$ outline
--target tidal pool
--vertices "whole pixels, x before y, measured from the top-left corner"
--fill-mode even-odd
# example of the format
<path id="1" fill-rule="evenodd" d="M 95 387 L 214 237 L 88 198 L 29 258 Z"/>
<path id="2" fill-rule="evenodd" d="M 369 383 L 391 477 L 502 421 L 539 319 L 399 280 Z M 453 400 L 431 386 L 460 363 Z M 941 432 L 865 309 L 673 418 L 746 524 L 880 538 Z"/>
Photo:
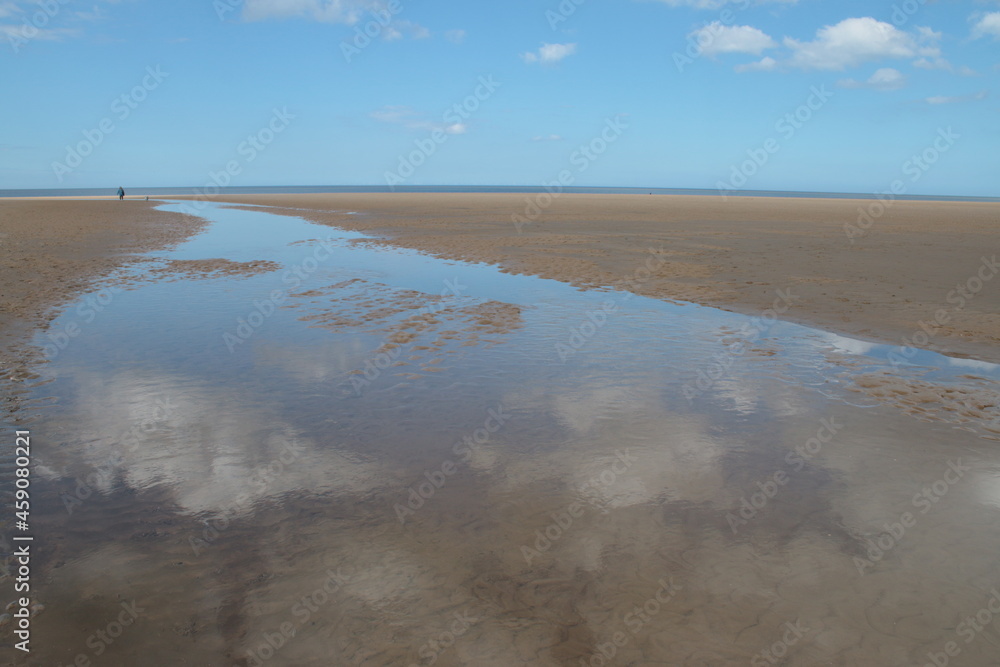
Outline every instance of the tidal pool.
<path id="1" fill-rule="evenodd" d="M 33 449 L 33 600 L 45 606 L 33 620 L 31 655 L 14 651 L 10 624 L 2 637 L 12 665 L 250 665 L 924 665 L 943 655 L 961 665 L 995 664 L 1000 634 L 1000 368 L 992 364 L 858 341 L 789 323 L 500 272 L 496 267 L 452 262 L 372 243 L 363 236 L 268 211 L 210 205 L 208 230 L 68 307 L 47 333 L 77 324 L 79 334 L 51 351 L 27 400 Z M 176 269 L 210 259 L 274 262 L 259 270 L 198 273 Z"/>

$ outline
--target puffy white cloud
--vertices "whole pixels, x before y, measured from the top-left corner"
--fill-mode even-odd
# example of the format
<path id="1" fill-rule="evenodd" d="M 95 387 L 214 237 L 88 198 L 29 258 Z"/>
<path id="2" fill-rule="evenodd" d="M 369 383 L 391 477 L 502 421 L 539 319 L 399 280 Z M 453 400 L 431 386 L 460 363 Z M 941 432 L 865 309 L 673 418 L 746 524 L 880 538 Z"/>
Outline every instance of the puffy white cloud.
<path id="1" fill-rule="evenodd" d="M 737 26 L 725 26 L 719 21 L 715 21 L 703 27 L 690 33 L 688 37 L 700 46 L 704 54 L 711 55 L 723 53 L 747 53 L 758 55 L 766 49 L 777 47 L 776 42 L 769 36 L 760 30 L 749 25 Z"/>
<path id="2" fill-rule="evenodd" d="M 576 52 L 576 43 L 558 44 L 554 44 L 544 43 L 539 49 L 537 53 L 531 52 L 522 54 L 523 60 L 527 63 L 533 63 L 537 62 L 547 64 L 558 62 Z"/>
<path id="3" fill-rule="evenodd" d="M 926 28 L 919 28 L 915 34 L 905 32 L 888 23 L 882 22 L 870 17 L 847 18 L 835 25 L 822 27 L 812 41 L 803 42 L 790 38 L 785 38 L 784 43 L 792 52 L 789 64 L 804 69 L 840 70 L 874 60 L 908 58 L 940 58 L 940 51 L 936 44 L 941 35 Z"/>
<path id="4" fill-rule="evenodd" d="M 903 87 L 906 82 L 906 77 L 899 71 L 893 68 L 882 68 L 875 71 L 871 77 L 865 81 L 857 81 L 853 79 L 846 79 L 838 82 L 839 86 L 845 88 L 868 89 L 883 91 L 888 91 L 897 90 Z"/>
<path id="5" fill-rule="evenodd" d="M 1000 12 L 990 12 L 980 17 L 972 29 L 972 38 L 977 39 L 986 36 L 992 36 L 995 40 L 1000 38 Z"/>

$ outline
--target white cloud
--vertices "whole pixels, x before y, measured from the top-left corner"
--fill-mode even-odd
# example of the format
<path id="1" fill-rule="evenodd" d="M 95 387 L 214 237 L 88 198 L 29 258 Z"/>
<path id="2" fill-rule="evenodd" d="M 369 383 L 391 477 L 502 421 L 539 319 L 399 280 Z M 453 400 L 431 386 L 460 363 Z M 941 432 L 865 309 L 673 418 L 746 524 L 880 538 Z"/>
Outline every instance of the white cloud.
<path id="1" fill-rule="evenodd" d="M 37 0 L 0 0 L 0 19 L 9 22 L 0 24 L 0 36 L 6 37 L 17 50 L 21 45 L 32 40 L 49 41 L 57 41 L 82 34 L 82 29 L 67 27 L 52 27 L 58 24 L 80 24 L 99 21 L 107 18 L 107 12 L 97 4 L 93 4 L 90 11 L 71 11 L 65 7 L 65 0 L 48 3 L 44 6 L 40 6 Z M 119 0 L 101 0 L 105 4 L 113 3 Z"/>
<path id="2" fill-rule="evenodd" d="M 59 41 L 65 38 L 79 34 L 79 30 L 63 28 L 34 28 L 29 34 L 32 36 L 29 38 L 25 36 L 24 25 L 6 25 L 0 24 L 0 35 L 6 37 L 16 43 L 20 43 L 23 41 L 40 40 L 45 41 Z"/>
<path id="3" fill-rule="evenodd" d="M 393 13 L 387 0 L 244 0 L 242 16 L 245 21 L 262 21 L 274 19 L 299 18 L 320 22 L 353 25 L 360 23 L 375 22 L 381 29 L 381 37 L 388 41 L 400 39 L 408 32 L 413 39 L 429 37 L 430 33 L 427 29 L 411 21 L 396 18 L 399 8 Z"/>
<path id="4" fill-rule="evenodd" d="M 527 63 L 532 63 L 539 62 L 545 64 L 558 62 L 576 52 L 576 43 L 558 44 L 554 44 L 544 43 L 539 49 L 537 53 L 531 52 L 522 54 L 523 60 Z"/>
<path id="5" fill-rule="evenodd" d="M 843 88 L 868 89 L 882 91 L 888 91 L 897 90 L 903 87 L 906 82 L 906 77 L 900 72 L 893 68 L 882 68 L 875 71 L 873 75 L 866 81 L 862 82 L 851 79 L 839 80 L 838 85 Z"/>
<path id="6" fill-rule="evenodd" d="M 689 39 L 700 45 L 704 54 L 711 55 L 722 53 L 748 53 L 756 55 L 760 55 L 763 50 L 778 46 L 772 38 L 760 30 L 751 26 L 725 26 L 719 21 L 715 21 L 689 34 Z"/>
<path id="7" fill-rule="evenodd" d="M 982 16 L 973 27 L 972 32 L 973 39 L 977 39 L 986 36 L 992 36 L 995 40 L 1000 38 L 1000 12 L 991 12 Z"/>
<path id="8" fill-rule="evenodd" d="M 747 64 L 738 65 L 734 68 L 736 72 L 759 71 L 770 71 L 776 69 L 778 62 L 773 58 L 769 57 L 765 57 L 759 61 Z"/>
<path id="9" fill-rule="evenodd" d="M 438 130 L 455 135 L 468 133 L 468 123 L 436 123 L 427 120 L 410 107 L 403 105 L 388 105 L 369 113 L 369 117 L 384 123 L 400 125 L 410 130 L 433 131 Z"/>
<path id="10" fill-rule="evenodd" d="M 925 58 L 921 58 L 913 62 L 913 65 L 918 68 L 930 70 L 940 70 L 951 71 L 953 68 L 952 64 L 947 60 L 940 57 L 931 59 Z"/>
<path id="11" fill-rule="evenodd" d="M 959 103 L 983 100 L 988 97 L 988 91 L 981 91 L 981 92 L 973 94 L 961 96 L 936 96 L 925 98 L 925 100 L 928 104 L 935 105 Z"/>
<path id="12" fill-rule="evenodd" d="M 940 56 L 940 51 L 936 44 L 941 35 L 927 28 L 919 28 L 916 34 L 907 33 L 888 23 L 882 22 L 870 17 L 844 19 L 838 24 L 821 28 L 813 41 L 803 42 L 790 38 L 785 38 L 784 43 L 792 52 L 789 64 L 804 69 L 840 70 L 874 60 L 908 58 L 936 58 Z"/>
<path id="13" fill-rule="evenodd" d="M 406 20 L 398 20 L 386 25 L 382 32 L 382 38 L 387 41 L 394 41 L 404 38 L 404 31 L 409 32 L 412 39 L 422 39 L 430 37 L 430 31 L 426 28 L 410 21 Z"/>
<path id="14" fill-rule="evenodd" d="M 353 24 L 360 20 L 364 13 L 384 9 L 383 3 L 373 0 L 243 0 L 243 18 L 250 21 L 296 17 L 307 18 L 323 22 Z"/>
<path id="15" fill-rule="evenodd" d="M 466 36 L 466 31 L 462 29 L 457 29 L 453 30 L 449 30 L 444 33 L 445 39 L 455 44 L 461 44 L 464 40 Z"/>
<path id="16" fill-rule="evenodd" d="M 250 21 L 296 17 L 311 18 L 318 21 L 352 24 L 359 20 L 364 11 L 373 9 L 374 3 L 364 0 L 243 0 L 243 19 Z"/>
<path id="17" fill-rule="evenodd" d="M 402 123 L 415 114 L 414 110 L 410 107 L 401 105 L 387 105 L 378 110 L 371 112 L 369 116 L 382 122 L 391 123 Z"/>
<path id="18" fill-rule="evenodd" d="M 978 72 L 970 67 L 964 65 L 957 68 L 945 58 L 938 57 L 933 59 L 921 58 L 913 62 L 914 67 L 929 70 L 941 70 L 956 73 L 962 76 L 978 76 Z"/>

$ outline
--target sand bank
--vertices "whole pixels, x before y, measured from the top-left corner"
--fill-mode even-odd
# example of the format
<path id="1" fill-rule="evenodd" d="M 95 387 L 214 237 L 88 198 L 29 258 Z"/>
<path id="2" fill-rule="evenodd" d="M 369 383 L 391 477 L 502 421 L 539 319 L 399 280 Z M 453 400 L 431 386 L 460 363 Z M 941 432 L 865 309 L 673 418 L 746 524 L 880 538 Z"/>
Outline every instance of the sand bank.
<path id="1" fill-rule="evenodd" d="M 505 271 L 538 275 L 589 287 L 616 284 L 650 297 L 688 301 L 753 315 L 762 314 L 782 294 L 791 294 L 795 301 L 782 318 L 868 340 L 898 344 L 915 340 L 915 345 L 947 354 L 1000 362 L 1000 282 L 993 282 L 1000 203 L 892 201 L 888 207 L 867 200 L 563 194 L 549 201 L 545 196 L 520 194 L 393 194 L 312 194 L 224 196 L 219 201 L 296 209 L 282 212 L 379 236 L 386 243 L 412 248 L 448 258 L 499 264 Z M 667 261 L 648 264 L 653 248 Z M 860 211 L 873 213 L 859 225 Z M 643 266 L 656 266 L 648 278 Z"/>
<path id="2" fill-rule="evenodd" d="M 0 247 L 4 251 L 0 268 L 0 365 L 3 379 L 20 379 L 27 376 L 24 365 L 28 357 L 27 342 L 34 330 L 45 325 L 65 303 L 98 280 L 109 276 L 117 269 L 136 260 L 140 253 L 171 246 L 203 227 L 203 219 L 153 210 L 161 202 L 101 200 L 40 199 L 2 199 L 0 203 Z"/>

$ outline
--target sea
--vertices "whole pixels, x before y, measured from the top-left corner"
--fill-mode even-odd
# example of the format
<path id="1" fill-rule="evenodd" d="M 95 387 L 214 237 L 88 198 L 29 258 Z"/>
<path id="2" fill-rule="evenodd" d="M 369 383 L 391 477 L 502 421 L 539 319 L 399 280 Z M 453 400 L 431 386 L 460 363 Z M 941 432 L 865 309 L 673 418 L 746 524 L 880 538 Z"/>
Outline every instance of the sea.
<path id="1" fill-rule="evenodd" d="M 126 190 L 128 197 L 142 196 L 159 197 L 170 195 L 206 195 L 356 193 L 513 193 L 530 194 L 548 192 L 548 188 L 537 186 L 399 186 L 395 187 L 354 185 L 344 186 L 240 186 L 216 188 L 194 187 L 131 187 Z M 565 187 L 560 191 L 567 193 L 596 194 L 698 195 L 709 196 L 720 194 L 717 189 L 677 188 L 603 187 Z M 71 197 L 116 196 L 117 186 L 109 188 L 0 189 L 0 197 Z M 886 198 L 885 194 L 798 191 L 742 190 L 728 192 L 727 196 L 802 198 L 868 199 Z M 895 199 L 917 201 L 947 201 L 1000 202 L 1000 197 L 939 195 L 896 195 Z"/>

